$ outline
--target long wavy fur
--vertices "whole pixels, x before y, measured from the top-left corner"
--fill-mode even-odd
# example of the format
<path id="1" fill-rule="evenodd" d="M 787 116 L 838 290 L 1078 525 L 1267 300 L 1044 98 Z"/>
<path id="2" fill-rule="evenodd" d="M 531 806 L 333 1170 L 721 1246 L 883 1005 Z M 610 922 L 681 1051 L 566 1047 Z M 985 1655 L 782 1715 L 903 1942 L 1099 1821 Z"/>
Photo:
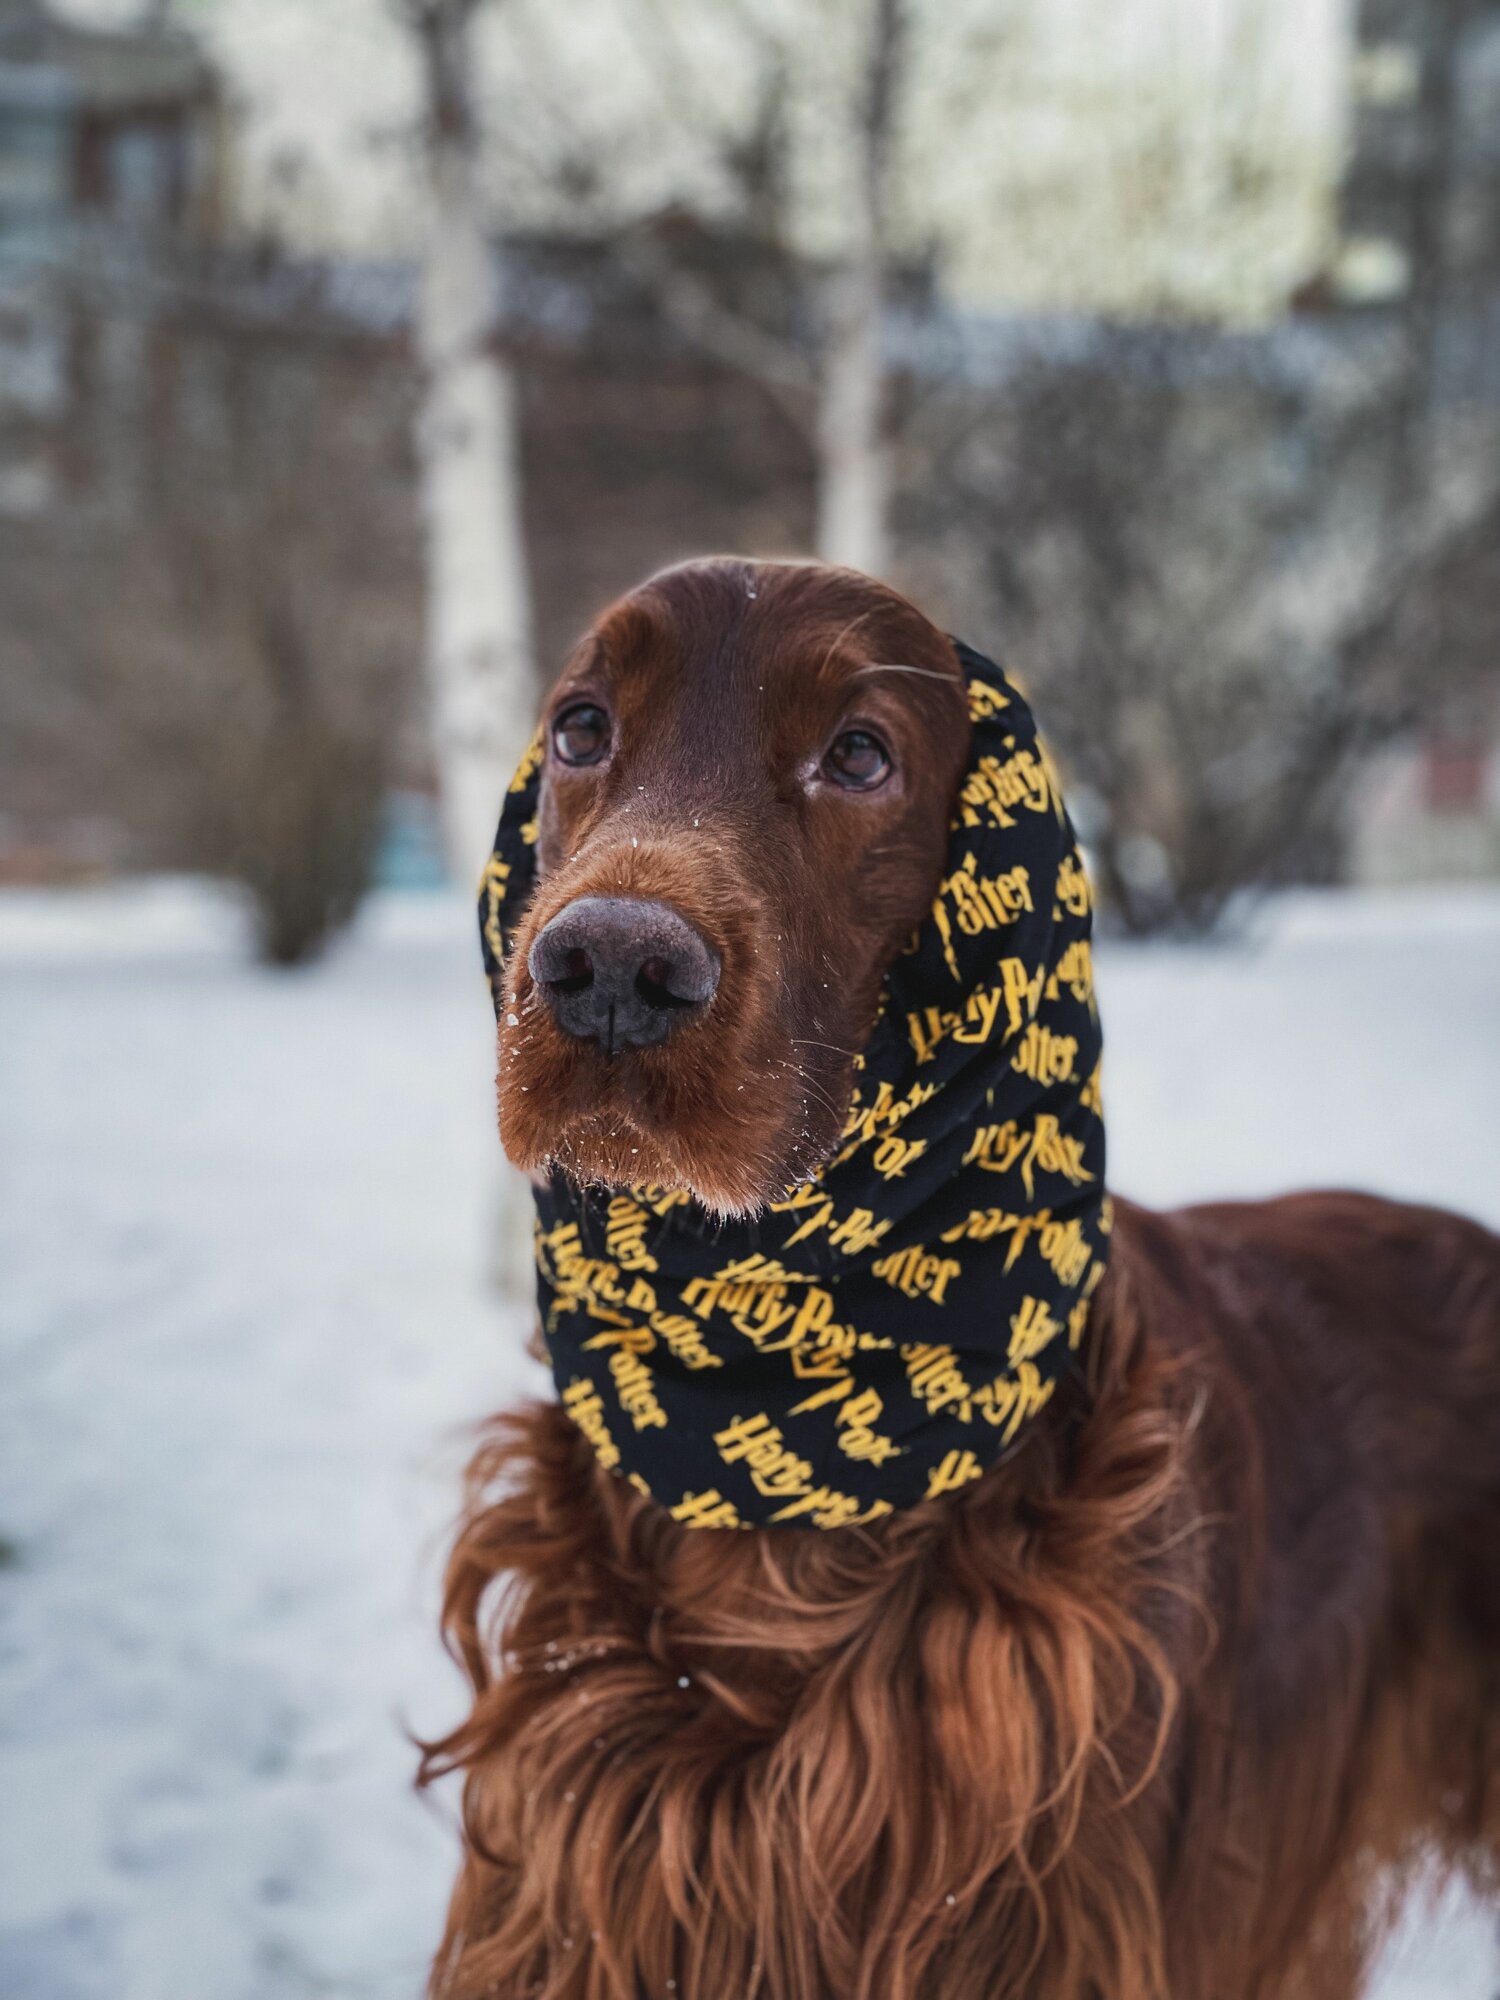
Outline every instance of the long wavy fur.
<path id="1" fill-rule="evenodd" d="M 913 2000 L 935 1991 L 993 1996 L 1082 1991 L 1085 1974 L 1117 2000 L 1154 2000 L 1164 1977 L 1154 1868 L 1140 1816 L 1122 1816 L 1160 1767 L 1178 1701 L 1175 1670 L 1159 1637 L 1164 1620 L 1192 1622 L 1181 1557 L 1194 1529 L 1182 1464 L 1190 1417 L 1137 1388 L 1114 1416 L 956 1501 L 923 1506 L 866 1535 L 704 1533 L 681 1528 L 629 1487 L 598 1474 L 588 1448 L 555 1409 L 539 1407 L 496 1421 L 471 1467 L 468 1511 L 448 1571 L 444 1626 L 476 1692 L 468 1721 L 425 1753 L 423 1780 L 465 1769 L 464 1826 L 469 1853 L 433 1984 L 435 1993 L 633 2000 L 637 1994 L 844 1995 Z"/>
<path id="2" fill-rule="evenodd" d="M 1482 1896 L 1500 1890 L 1500 1567 L 1493 1440 L 1500 1431 L 1500 1242 L 1470 1224 L 1345 1196 L 1161 1218 L 1121 1204 L 1115 1263 L 1097 1301 L 1102 1379 L 1087 1413 L 1081 1402 L 973 1487 L 858 1531 L 690 1531 L 598 1464 L 556 1405 L 495 1419 L 477 1452 L 445 1590 L 444 1631 L 474 1690 L 468 1719 L 423 1753 L 422 1782 L 461 1772 L 465 1855 L 430 1990 L 440 2000 L 1165 2000 L 1352 2000 L 1382 1928 L 1414 1875 L 1462 1871 Z M 1392 1432 L 1390 1394 L 1418 1359 L 1426 1372 L 1422 1421 Z M 1323 1327 L 1318 1343 L 1284 1337 L 1302 1321 Z"/>

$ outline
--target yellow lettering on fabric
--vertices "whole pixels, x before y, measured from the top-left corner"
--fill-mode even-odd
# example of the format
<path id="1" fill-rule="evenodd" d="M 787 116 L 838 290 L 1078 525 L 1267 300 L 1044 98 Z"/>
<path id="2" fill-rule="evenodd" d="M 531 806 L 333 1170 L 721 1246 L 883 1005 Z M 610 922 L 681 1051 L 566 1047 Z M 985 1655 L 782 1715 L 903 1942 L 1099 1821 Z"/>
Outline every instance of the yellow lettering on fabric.
<path id="1" fill-rule="evenodd" d="M 907 1343 L 900 1350 L 912 1391 L 933 1414 L 953 1408 L 966 1423 L 972 1420 L 973 1391 L 958 1362 L 952 1347 L 946 1343 Z"/>
<path id="2" fill-rule="evenodd" d="M 542 730 L 538 728 L 523 755 L 508 788 L 509 794 L 519 794 L 525 790 L 540 767 L 544 751 L 544 736 Z"/>
<path id="3" fill-rule="evenodd" d="M 999 1235 L 1008 1234 L 1011 1238 L 1003 1270 L 1008 1273 L 1012 1269 L 1026 1242 L 1048 1211 L 1042 1211 L 1036 1215 L 1018 1214 L 992 1207 L 984 1210 L 973 1210 L 964 1220 L 942 1233 L 940 1241 L 955 1242 L 967 1239 L 979 1242 L 988 1241 Z"/>
<path id="4" fill-rule="evenodd" d="M 811 1274 L 790 1269 L 778 1259 L 756 1251 L 725 1266 L 720 1275 L 736 1283 L 781 1285 L 811 1282 Z"/>
<path id="5" fill-rule="evenodd" d="M 906 1140 L 896 1135 L 890 1135 L 879 1141 L 872 1155 L 872 1164 L 884 1179 L 890 1180 L 902 1177 L 908 1167 L 926 1152 L 926 1142 L 922 1140 Z"/>
<path id="6" fill-rule="evenodd" d="M 724 1366 L 723 1358 L 706 1347 L 700 1327 L 694 1320 L 684 1315 L 659 1312 L 653 1315 L 651 1321 L 652 1329 L 665 1343 L 675 1358 L 691 1371 Z"/>
<path id="7" fill-rule="evenodd" d="M 862 1509 L 858 1498 L 821 1485 L 780 1509 L 769 1518 L 774 1523 L 783 1522 L 807 1513 L 817 1528 L 831 1528 L 861 1525 L 890 1514 L 894 1510 L 889 1502 L 878 1499 Z"/>
<path id="8" fill-rule="evenodd" d="M 611 1328 L 583 1342 L 585 1351 L 609 1350 L 609 1367 L 615 1382 L 618 1399 L 637 1430 L 667 1427 L 667 1415 L 656 1396 L 651 1371 L 643 1358 L 656 1350 L 656 1336 L 648 1326 L 620 1325 Z"/>
<path id="9" fill-rule="evenodd" d="M 1088 1268 L 1092 1255 L 1091 1247 L 1084 1233 L 1081 1221 L 1075 1216 L 1063 1221 L 1053 1219 L 1050 1212 L 1044 1211 L 1040 1217 L 1039 1249 L 1062 1285 L 1070 1288 L 1080 1282 Z"/>
<path id="10" fill-rule="evenodd" d="M 568 1312 L 586 1312 L 591 1320 L 602 1320 L 606 1326 L 621 1326 L 623 1311 L 648 1318 L 656 1309 L 656 1294 L 643 1278 L 636 1278 L 632 1284 L 620 1284 L 620 1271 L 600 1258 L 592 1258 L 558 1273 L 558 1305 Z"/>
<path id="11" fill-rule="evenodd" d="M 1019 1167 L 1028 1198 L 1034 1194 L 1034 1174 L 1036 1169 L 1061 1176 L 1076 1186 L 1093 1181 L 1094 1177 L 1084 1166 L 1084 1140 L 1062 1132 L 1057 1119 L 1051 1114 L 1041 1114 L 1032 1128 L 1019 1125 L 1016 1120 L 978 1127 L 965 1156 L 964 1165 L 976 1163 L 984 1170 L 1004 1174 Z"/>
<path id="12" fill-rule="evenodd" d="M 877 1222 L 872 1210 L 858 1207 L 850 1211 L 849 1215 L 829 1229 L 829 1243 L 849 1255 L 858 1254 L 877 1243 L 891 1226 L 891 1219 Z"/>
<path id="13" fill-rule="evenodd" d="M 923 1246 L 916 1245 L 888 1255 L 872 1264 L 872 1272 L 912 1299 L 925 1297 L 941 1307 L 946 1301 L 946 1291 L 950 1282 L 961 1274 L 962 1266 L 956 1259 L 939 1257 L 927 1252 Z"/>
<path id="14" fill-rule="evenodd" d="M 658 1218 L 663 1218 L 675 1208 L 687 1204 L 691 1198 L 684 1189 L 665 1189 L 655 1184 L 645 1184 L 631 1189 L 632 1197 Z"/>
<path id="15" fill-rule="evenodd" d="M 1092 1005 L 1094 994 L 1092 948 L 1088 939 L 1077 939 L 1064 949 L 1046 982 L 1045 997 L 1050 1001 L 1057 1001 L 1065 989 L 1079 1002 Z"/>
<path id="16" fill-rule="evenodd" d="M 511 873 L 511 866 L 494 852 L 487 862 L 481 876 L 480 888 L 484 909 L 483 925 L 485 941 L 492 958 L 497 966 L 503 961 L 504 951 L 500 912 Z"/>
<path id="17" fill-rule="evenodd" d="M 700 1493 L 686 1493 L 680 1502 L 668 1509 L 672 1517 L 687 1526 L 709 1528 L 736 1528 L 749 1525 L 741 1521 L 737 1509 L 732 1501 L 720 1495 L 716 1488 Z"/>
<path id="18" fill-rule="evenodd" d="M 1017 1214 L 997 1208 L 971 1211 L 964 1221 L 943 1232 L 940 1241 L 955 1242 L 967 1239 L 983 1242 L 1008 1233 L 1010 1240 L 1004 1270 L 1010 1272 L 1027 1241 L 1035 1234 L 1041 1254 L 1064 1286 L 1072 1287 L 1081 1280 L 1092 1254 L 1079 1218 L 1056 1219 L 1049 1208 L 1030 1214 Z"/>
<path id="19" fill-rule="evenodd" d="M 654 1351 L 656 1343 L 655 1335 L 649 1327 L 619 1323 L 583 1342 L 586 1351 L 611 1350 L 619 1349 L 640 1355 Z"/>
<path id="20" fill-rule="evenodd" d="M 1080 1094 L 1079 1103 L 1096 1117 L 1102 1117 L 1102 1059 L 1096 1065 Z"/>
<path id="21" fill-rule="evenodd" d="M 1029 1360 L 1042 1351 L 1063 1330 L 1062 1324 L 1051 1315 L 1044 1301 L 1028 1294 L 1010 1320 L 1011 1333 L 1007 1357 L 1012 1367 L 1023 1361 Z"/>
<path id="22" fill-rule="evenodd" d="M 809 1490 L 813 1466 L 786 1446 L 781 1430 L 763 1412 L 749 1417 L 736 1417 L 723 1429 L 714 1433 L 714 1441 L 726 1463 L 744 1463 L 757 1490 L 768 1497 L 794 1497 Z"/>
<path id="23" fill-rule="evenodd" d="M 993 720 L 1011 706 L 1009 696 L 988 682 L 972 678 L 967 683 L 971 720 L 978 722 Z"/>
<path id="24" fill-rule="evenodd" d="M 562 1310 L 582 1310 L 609 1323 L 617 1323 L 620 1311 L 647 1316 L 657 1309 L 656 1293 L 645 1279 L 637 1277 L 626 1283 L 618 1266 L 610 1260 L 582 1256 L 577 1225 L 568 1223 L 540 1241 L 544 1257 L 550 1264 L 550 1273 Z"/>
<path id="25" fill-rule="evenodd" d="M 891 1348 L 890 1338 L 861 1332 L 851 1326 L 825 1318 L 821 1312 L 808 1323 L 809 1335 L 791 1348 L 792 1371 L 796 1379 L 821 1381 L 825 1386 L 797 1403 L 792 1414 L 814 1410 L 848 1397 L 855 1386 L 850 1364 L 856 1352 Z"/>
<path id="26" fill-rule="evenodd" d="M 814 1181 L 805 1181 L 795 1186 L 779 1199 L 768 1203 L 771 1212 L 778 1214 L 796 1213 L 811 1206 L 818 1207 L 831 1204 L 831 1200 Z"/>
<path id="27" fill-rule="evenodd" d="M 908 1016 L 908 1036 L 919 1064 L 930 1060 L 938 1045 L 949 1037 L 966 1046 L 987 1042 L 995 1032 L 1006 997 L 1001 987 L 977 988 L 970 994 L 961 1010 L 945 1010 L 930 1006 Z"/>
<path id="28" fill-rule="evenodd" d="M 1001 992 L 994 988 L 982 988 L 975 991 L 962 1013 L 956 1016 L 951 1031 L 953 1040 L 961 1045 L 979 1045 L 991 1039 L 996 1029 L 1003 1000 Z"/>
<path id="29" fill-rule="evenodd" d="M 872 1386 L 855 1393 L 853 1376 L 846 1371 L 824 1389 L 794 1406 L 790 1414 L 795 1416 L 835 1403 L 836 1436 L 840 1447 L 852 1459 L 878 1464 L 901 1455 L 901 1448 L 893 1439 L 875 1429 L 876 1422 L 883 1413 L 883 1400 Z"/>
<path id="30" fill-rule="evenodd" d="M 579 1266 L 585 1262 L 579 1226 L 576 1222 L 563 1223 L 542 1237 L 542 1246 L 550 1258 L 555 1268 L 561 1271 Z"/>
<path id="31" fill-rule="evenodd" d="M 707 1319 L 716 1311 L 724 1313 L 734 1327 L 763 1352 L 778 1352 L 794 1344 L 790 1333 L 783 1339 L 772 1338 L 790 1323 L 796 1309 L 786 1300 L 787 1286 L 780 1282 L 747 1282 L 722 1274 L 709 1278 L 693 1278 L 683 1288 L 682 1299 L 700 1318 Z"/>
<path id="32" fill-rule="evenodd" d="M 983 755 L 975 761 L 960 792 L 957 815 L 960 826 L 974 828 L 988 822 L 1004 830 L 1016 826 L 1015 811 L 1061 812 L 1061 802 L 1050 761 L 1038 744 L 1037 748 L 1013 748 L 1003 764 L 995 755 Z"/>
<path id="33" fill-rule="evenodd" d="M 1061 863 L 1055 889 L 1057 903 L 1062 911 L 1078 919 L 1089 914 L 1092 904 L 1090 882 L 1075 852 L 1071 852 L 1065 855 Z"/>
<path id="34" fill-rule="evenodd" d="M 931 1499 L 955 1490 L 981 1476 L 983 1468 L 972 1450 L 953 1448 L 948 1451 L 936 1467 L 930 1473 L 925 1497 Z"/>
<path id="35" fill-rule="evenodd" d="M 1068 1321 L 1069 1346 L 1071 1350 L 1076 1352 L 1081 1342 L 1087 1323 L 1090 1306 L 1090 1294 L 1086 1292 L 1075 1303 L 1069 1312 Z"/>
<path id="36" fill-rule="evenodd" d="M 593 1382 L 576 1376 L 563 1393 L 562 1400 L 567 1413 L 587 1439 L 602 1465 L 611 1470 L 620 1466 L 620 1454 L 606 1423 L 604 1405 Z"/>
<path id="37" fill-rule="evenodd" d="M 846 1150 L 853 1150 L 853 1145 L 869 1141 L 882 1131 L 893 1131 L 909 1116 L 936 1095 L 937 1085 L 918 1082 L 899 1101 L 890 1082 L 883 1078 L 878 1085 L 875 1100 L 868 1106 L 861 1106 L 856 1096 L 846 1119 L 843 1135 L 845 1142 L 852 1142 Z"/>
<path id="38" fill-rule="evenodd" d="M 953 944 L 954 927 L 965 936 L 972 937 L 1013 924 L 1023 913 L 1034 910 L 1028 870 L 1020 863 L 1008 871 L 987 877 L 979 874 L 975 856 L 970 852 L 952 874 L 940 881 L 932 910 L 932 920 L 938 933 L 949 968 L 955 978 L 961 977 Z"/>
<path id="39" fill-rule="evenodd" d="M 1012 1060 L 1012 1068 L 1044 1085 L 1073 1081 L 1078 1050 L 1077 1038 L 1070 1035 L 1059 1035 L 1034 1020 L 1028 1024 L 1020 1045 Z"/>
<path id="40" fill-rule="evenodd" d="M 667 1414 L 654 1392 L 650 1371 L 638 1353 L 621 1347 L 609 1356 L 609 1365 L 620 1403 L 637 1431 L 668 1428 Z"/>
<path id="41" fill-rule="evenodd" d="M 809 1209 L 808 1217 L 787 1239 L 784 1247 L 789 1249 L 826 1228 L 830 1243 L 846 1255 L 856 1255 L 873 1246 L 892 1226 L 892 1218 L 877 1221 L 869 1208 L 858 1207 L 835 1223 L 836 1208 L 832 1198 L 809 1186 L 784 1202 L 771 1204 L 773 1212 L 784 1213 Z"/>
<path id="42" fill-rule="evenodd" d="M 606 1217 L 606 1247 L 610 1256 L 622 1269 L 632 1271 L 655 1271 L 659 1267 L 646 1242 L 646 1233 L 651 1217 L 630 1195 L 618 1195 L 609 1201 Z"/>
<path id="43" fill-rule="evenodd" d="M 934 1414 L 951 1408 L 967 1423 L 976 1413 L 1003 1434 L 1003 1442 L 1009 1442 L 1024 1420 L 1044 1407 L 1053 1392 L 1054 1381 L 1043 1379 L 1032 1360 L 1020 1361 L 1013 1376 L 1000 1376 L 975 1391 L 966 1380 L 951 1348 L 945 1344 L 914 1344 L 901 1349 L 913 1390 Z"/>
<path id="44" fill-rule="evenodd" d="M 975 1393 L 974 1403 L 981 1417 L 1001 1431 L 1003 1443 L 1009 1443 L 1025 1421 L 1045 1407 L 1055 1389 L 1055 1378 L 1043 1380 L 1033 1362 L 1026 1361 L 1019 1364 L 1014 1377 L 999 1377 Z"/>
<path id="45" fill-rule="evenodd" d="M 713 1276 L 690 1279 L 681 1292 L 682 1301 L 704 1320 L 717 1311 L 726 1315 L 733 1326 L 763 1352 L 778 1352 L 796 1345 L 800 1337 L 797 1331 L 798 1315 L 809 1311 L 807 1298 L 796 1304 L 794 1287 L 805 1285 L 814 1291 L 805 1275 L 788 1270 L 780 1261 L 758 1253 L 735 1261 Z"/>
<path id="46" fill-rule="evenodd" d="M 848 1398 L 854 1387 L 854 1377 L 838 1354 L 825 1355 L 820 1361 L 815 1357 L 810 1360 L 794 1353 L 794 1373 L 801 1379 L 823 1379 L 824 1386 L 792 1407 L 790 1414 L 796 1416 L 812 1412 Z"/>
<path id="47" fill-rule="evenodd" d="M 793 1324 L 793 1345 L 799 1348 L 815 1341 L 826 1332 L 838 1327 L 832 1316 L 835 1302 L 832 1292 L 820 1286 L 808 1285 L 804 1301 L 796 1314 Z"/>
<path id="48" fill-rule="evenodd" d="M 1014 1037 L 1034 1014 L 1040 1003 L 1046 967 L 1040 967 L 1030 973 L 1021 960 L 1012 957 L 1001 960 L 1000 970 L 1007 1015 L 1007 1033 Z"/>
<path id="49" fill-rule="evenodd" d="M 1070 1348 L 1076 1352 L 1086 1329 L 1092 1297 L 1105 1275 L 1106 1265 L 1101 1261 L 1095 1261 L 1090 1269 L 1082 1293 L 1070 1311 L 1068 1320 Z"/>

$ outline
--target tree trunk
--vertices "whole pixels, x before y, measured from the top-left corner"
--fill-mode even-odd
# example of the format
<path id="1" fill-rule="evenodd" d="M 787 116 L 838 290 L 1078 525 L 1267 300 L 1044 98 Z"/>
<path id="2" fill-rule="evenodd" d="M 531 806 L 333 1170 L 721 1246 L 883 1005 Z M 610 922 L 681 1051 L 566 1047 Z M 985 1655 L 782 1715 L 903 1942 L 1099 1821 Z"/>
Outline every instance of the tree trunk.
<path id="1" fill-rule="evenodd" d="M 817 547 L 821 559 L 881 577 L 887 571 L 890 488 L 889 446 L 885 434 L 885 378 L 880 346 L 882 288 L 877 261 L 866 256 L 837 274 L 830 285 L 829 318 L 817 422 L 818 484 Z"/>
<path id="2" fill-rule="evenodd" d="M 849 220 L 849 249 L 842 267 L 829 283 L 828 319 L 817 427 L 818 471 L 818 552 L 823 559 L 882 576 L 888 568 L 891 489 L 888 389 L 882 343 L 888 250 L 887 187 L 895 111 L 903 57 L 905 21 L 902 0 L 872 0 Z"/>
<path id="3" fill-rule="evenodd" d="M 419 336 L 425 383 L 419 436 L 428 561 L 427 614 L 432 726 L 450 871 L 459 885 L 476 889 L 491 847 L 506 789 L 530 737 L 535 705 L 532 620 L 523 528 L 513 380 L 497 343 L 502 301 L 477 174 L 478 136 L 470 88 L 473 65 L 470 25 L 478 0 L 404 0 L 423 62 L 429 211 L 423 261 Z M 533 1293 L 530 1192 L 522 1176 L 505 1165 L 496 1184 L 492 1225 L 492 1278 L 501 1291 L 519 1300 Z"/>
<path id="4" fill-rule="evenodd" d="M 459 884 L 474 885 L 489 851 L 504 792 L 529 737 L 534 715 L 533 637 L 522 516 L 513 382 L 497 345 L 499 281 L 477 182 L 477 136 L 469 94 L 471 63 L 469 28 L 475 0 L 427 0 L 412 13 L 424 59 L 430 206 L 422 269 L 419 345 L 425 376 L 420 438 L 428 566 L 428 643 L 433 729 L 449 865 Z"/>

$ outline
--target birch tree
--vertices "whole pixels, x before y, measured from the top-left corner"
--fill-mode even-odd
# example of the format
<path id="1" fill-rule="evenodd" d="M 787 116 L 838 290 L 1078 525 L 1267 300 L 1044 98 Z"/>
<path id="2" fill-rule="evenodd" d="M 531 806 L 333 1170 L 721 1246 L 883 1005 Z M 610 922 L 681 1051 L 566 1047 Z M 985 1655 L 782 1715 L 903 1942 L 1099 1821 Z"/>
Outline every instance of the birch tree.
<path id="1" fill-rule="evenodd" d="M 850 179 L 847 254 L 828 280 L 825 335 L 817 409 L 818 553 L 825 560 L 882 576 L 889 568 L 891 487 L 890 390 L 881 342 L 890 249 L 888 190 L 896 100 L 902 74 L 905 24 L 902 0 L 873 0 L 865 37 L 864 62 L 854 109 L 855 153 Z"/>
<path id="2" fill-rule="evenodd" d="M 801 438 L 812 460 L 817 494 L 816 554 L 878 575 L 888 570 L 896 420 L 883 323 L 902 249 L 892 215 L 897 138 L 912 67 L 911 0 L 846 0 L 828 12 L 769 0 L 730 0 L 717 12 L 700 14 L 674 0 L 621 0 L 616 24 L 648 75 L 640 94 L 674 164 L 655 177 L 655 209 L 676 174 L 667 202 L 701 215 L 709 230 L 729 224 L 775 255 L 799 295 L 794 313 L 761 312 L 743 290 L 731 297 L 652 229 L 653 202 L 634 197 L 629 141 L 600 107 L 598 81 L 570 74 L 568 32 L 532 0 L 513 8 L 518 67 L 526 70 L 529 147 L 512 144 L 510 163 L 532 211 L 544 216 L 566 205 L 575 224 L 590 221 L 679 336 L 759 386 Z M 809 196 L 806 138 L 787 111 L 794 99 L 824 132 L 818 148 L 829 182 Z M 808 206 L 820 211 L 817 229 L 805 228 Z"/>
<path id="3" fill-rule="evenodd" d="M 731 10 L 761 83 L 749 129 L 732 121 L 705 134 L 719 177 L 738 184 L 739 205 L 753 228 L 774 234 L 789 265 L 806 267 L 811 343 L 735 321 L 719 304 L 693 292 L 683 273 L 656 271 L 658 302 L 686 335 L 762 384 L 804 436 L 814 460 L 817 499 L 815 552 L 825 560 L 881 575 L 890 568 L 894 437 L 891 383 L 883 330 L 897 248 L 891 223 L 892 165 L 903 94 L 908 82 L 910 0 L 856 0 L 845 16 L 849 59 L 820 107 L 844 154 L 829 207 L 827 254 L 804 258 L 794 214 L 796 163 L 776 156 L 794 145 L 781 103 L 792 77 L 811 68 L 812 38 L 826 29 L 828 19 L 801 7 L 778 19 L 743 5 Z M 660 40 L 672 39 L 678 102 L 703 125 L 704 94 L 691 85 L 691 52 L 677 16 L 648 0 Z M 775 183 L 777 198 L 767 199 L 767 181 Z"/>
<path id="4" fill-rule="evenodd" d="M 473 22 L 483 0 L 399 0 L 420 57 L 428 201 L 421 271 L 419 346 L 424 382 L 419 436 L 428 570 L 428 649 L 433 735 L 449 863 L 457 882 L 475 884 L 490 848 L 501 800 L 531 731 L 534 697 L 532 617 L 523 530 L 514 384 L 498 338 L 500 276 L 481 182 L 479 128 L 473 96 Z"/>
<path id="5" fill-rule="evenodd" d="M 423 376 L 419 439 L 427 554 L 427 642 L 433 739 L 450 872 L 462 886 L 476 886 L 491 847 L 504 793 L 531 733 L 535 695 L 533 632 L 523 518 L 514 381 L 499 337 L 502 307 L 495 234 L 481 179 L 480 130 L 474 95 L 473 24 L 484 0 L 398 0 L 420 56 L 428 201 L 421 272 L 419 347 Z M 522 1177 L 503 1165 L 494 1192 L 490 1274 L 499 1290 L 520 1299 L 531 1290 L 530 1197 Z"/>

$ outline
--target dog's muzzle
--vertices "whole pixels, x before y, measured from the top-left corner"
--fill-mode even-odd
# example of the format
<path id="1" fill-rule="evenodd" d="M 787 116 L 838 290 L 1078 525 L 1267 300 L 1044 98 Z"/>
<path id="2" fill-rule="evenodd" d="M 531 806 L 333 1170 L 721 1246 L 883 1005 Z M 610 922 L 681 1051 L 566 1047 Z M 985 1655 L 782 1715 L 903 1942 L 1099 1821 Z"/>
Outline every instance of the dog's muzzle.
<path id="1" fill-rule="evenodd" d="M 717 990 L 721 966 L 720 957 L 694 927 L 665 903 L 635 898 L 586 896 L 575 899 L 545 925 L 532 943 L 527 962 L 537 990 L 560 1028 L 577 1039 L 595 1041 L 608 1055 L 623 1047 L 644 1048 L 660 1044 L 680 1025 L 699 1014 Z"/>

